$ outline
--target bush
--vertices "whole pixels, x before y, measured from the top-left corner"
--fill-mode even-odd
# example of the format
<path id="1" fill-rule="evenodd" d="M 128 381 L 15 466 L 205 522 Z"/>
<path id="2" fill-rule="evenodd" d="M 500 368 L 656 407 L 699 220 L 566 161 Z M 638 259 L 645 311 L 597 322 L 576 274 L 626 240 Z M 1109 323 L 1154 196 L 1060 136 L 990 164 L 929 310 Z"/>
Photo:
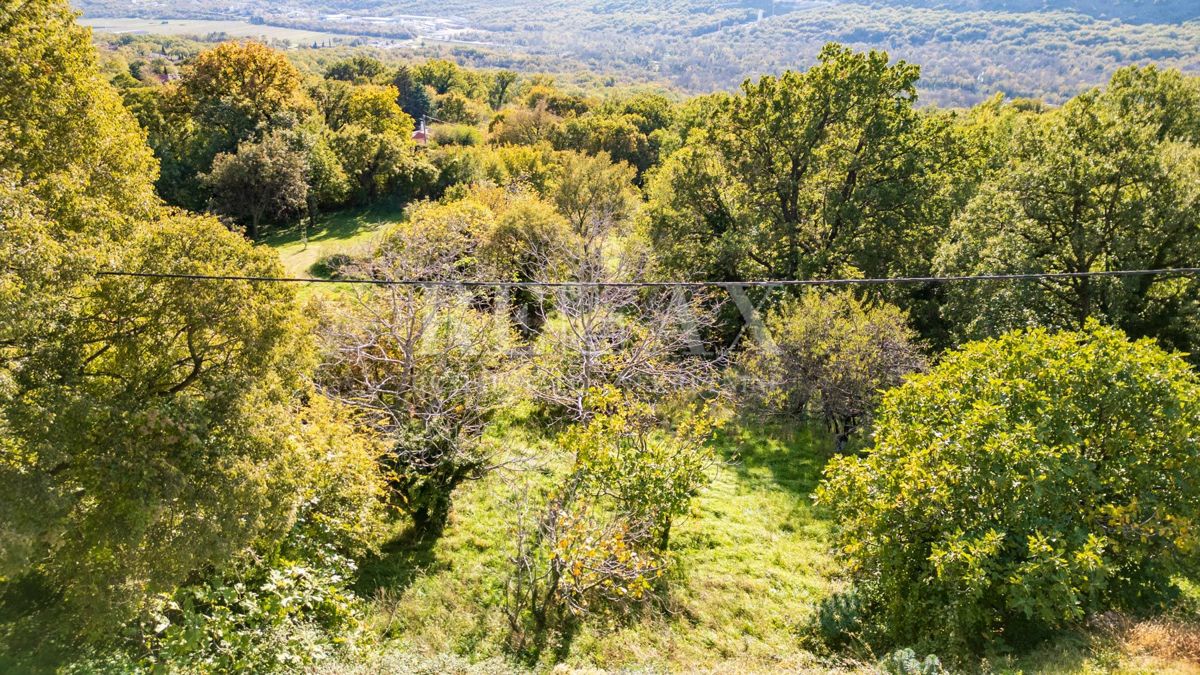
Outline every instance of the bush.
<path id="1" fill-rule="evenodd" d="M 591 391 L 587 404 L 596 411 L 591 420 L 560 435 L 559 443 L 576 457 L 571 472 L 551 497 L 548 508 L 534 527 L 517 527 L 517 550 L 507 590 L 507 609 L 514 641 L 521 650 L 529 637 L 543 638 L 546 628 L 560 627 L 589 614 L 606 611 L 622 615 L 632 606 L 644 601 L 665 569 L 672 520 L 687 513 L 693 499 L 707 483 L 706 469 L 716 460 L 706 445 L 718 423 L 695 408 L 680 416 L 673 433 L 663 431 L 664 422 L 651 407 L 610 387 Z"/>
<path id="2" fill-rule="evenodd" d="M 447 145 L 464 146 L 476 146 L 481 145 L 483 141 L 482 132 L 474 126 L 458 124 L 440 125 L 433 128 L 432 133 L 434 143 L 439 146 Z"/>
<path id="3" fill-rule="evenodd" d="M 906 648 L 893 652 L 880 661 L 879 670 L 888 675 L 940 675 L 946 672 L 942 667 L 941 663 L 936 655 L 928 655 L 924 660 L 920 659 L 912 649 Z"/>
<path id="4" fill-rule="evenodd" d="M 838 437 L 840 448 L 855 430 L 867 425 L 885 390 L 899 385 L 908 374 L 924 369 L 925 362 L 916 344 L 916 333 L 907 326 L 907 317 L 899 308 L 883 303 L 871 305 L 848 291 L 833 293 L 810 292 L 784 302 L 769 314 L 765 322 L 769 341 L 751 343 L 739 360 L 746 401 L 756 408 L 770 411 L 821 417 Z"/>
<path id="5" fill-rule="evenodd" d="M 1200 515 L 1200 380 L 1179 355 L 1168 354 L 1149 341 L 1129 342 L 1122 332 L 1092 324 L 1084 331 L 1053 334 L 1037 329 L 972 344 L 946 356 L 938 366 L 886 395 L 877 425 L 875 447 L 864 457 L 837 457 L 828 467 L 817 497 L 839 521 L 838 545 L 850 575 L 871 605 L 885 640 L 959 654 L 975 651 L 999 637 L 1012 644 L 1031 640 L 1105 610 L 1147 608 L 1169 593 L 1173 577 L 1195 573 L 1195 521 Z"/>
<path id="6" fill-rule="evenodd" d="M 320 257 L 308 270 L 313 276 L 324 279 L 336 279 L 343 276 L 347 267 L 351 266 L 354 262 L 353 257 L 345 253 L 334 253 Z"/>
<path id="7" fill-rule="evenodd" d="M 861 595 L 853 588 L 847 591 L 835 593 L 825 597 L 817 607 L 816 611 L 806 627 L 806 634 L 819 640 L 819 646 L 836 651 L 844 650 L 856 642 L 864 641 L 868 627 L 864 619 L 865 612 Z"/>

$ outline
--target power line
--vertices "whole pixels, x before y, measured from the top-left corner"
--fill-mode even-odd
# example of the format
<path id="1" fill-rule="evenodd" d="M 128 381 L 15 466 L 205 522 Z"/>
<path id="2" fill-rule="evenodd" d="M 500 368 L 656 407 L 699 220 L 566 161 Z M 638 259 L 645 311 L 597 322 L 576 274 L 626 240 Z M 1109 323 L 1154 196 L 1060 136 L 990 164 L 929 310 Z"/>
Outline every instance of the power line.
<path id="1" fill-rule="evenodd" d="M 1158 276 L 1194 276 L 1200 274 L 1200 267 L 1137 270 L 1122 270 L 1087 272 L 1033 273 L 877 278 L 837 278 L 794 280 L 769 280 L 724 282 L 704 281 L 593 282 L 579 281 L 551 282 L 526 282 L 447 280 L 398 280 L 359 278 L 336 279 L 171 273 L 141 272 L 118 270 L 101 270 L 94 274 L 103 277 L 125 277 L 201 281 L 238 281 L 260 283 L 343 284 L 385 286 L 476 288 L 706 288 L 747 287 L 774 288 L 798 286 L 838 286 L 899 285 L 970 282 L 1056 280 L 1095 278 Z"/>

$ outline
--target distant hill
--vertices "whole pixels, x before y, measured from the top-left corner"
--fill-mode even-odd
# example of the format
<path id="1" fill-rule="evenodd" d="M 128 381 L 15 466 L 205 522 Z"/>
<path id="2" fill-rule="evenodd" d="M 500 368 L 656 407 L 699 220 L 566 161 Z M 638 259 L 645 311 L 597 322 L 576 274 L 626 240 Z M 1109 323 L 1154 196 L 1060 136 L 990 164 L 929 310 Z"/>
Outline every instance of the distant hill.
<path id="1" fill-rule="evenodd" d="M 1200 3 L 1196 0 L 885 0 L 880 4 L 961 11 L 1041 12 L 1048 11 L 1077 12 L 1096 18 L 1116 19 L 1133 23 L 1177 23 L 1200 19 Z"/>
<path id="2" fill-rule="evenodd" d="M 826 42 L 837 41 L 862 49 L 879 48 L 923 66 L 922 100 L 943 105 L 969 105 L 997 92 L 1058 102 L 1106 80 L 1121 65 L 1151 61 L 1200 73 L 1200 0 L 858 0 L 505 0 L 165 0 L 135 4 L 114 0 L 76 0 L 88 15 L 116 17 L 235 19 L 291 28 L 410 40 L 417 53 L 447 52 L 467 64 L 556 72 L 588 71 L 615 76 L 621 81 L 660 82 L 692 92 L 734 88 L 745 78 L 808 65 Z"/>

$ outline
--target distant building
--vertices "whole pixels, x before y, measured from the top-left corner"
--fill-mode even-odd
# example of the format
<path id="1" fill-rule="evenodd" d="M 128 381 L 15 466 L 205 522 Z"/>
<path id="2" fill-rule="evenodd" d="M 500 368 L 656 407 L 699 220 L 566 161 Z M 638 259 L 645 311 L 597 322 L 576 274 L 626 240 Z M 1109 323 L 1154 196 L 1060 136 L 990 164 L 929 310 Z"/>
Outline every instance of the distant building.
<path id="1" fill-rule="evenodd" d="M 428 144 L 428 140 L 429 134 L 425 117 L 422 117 L 419 128 L 413 132 L 412 139 L 415 143 Z"/>

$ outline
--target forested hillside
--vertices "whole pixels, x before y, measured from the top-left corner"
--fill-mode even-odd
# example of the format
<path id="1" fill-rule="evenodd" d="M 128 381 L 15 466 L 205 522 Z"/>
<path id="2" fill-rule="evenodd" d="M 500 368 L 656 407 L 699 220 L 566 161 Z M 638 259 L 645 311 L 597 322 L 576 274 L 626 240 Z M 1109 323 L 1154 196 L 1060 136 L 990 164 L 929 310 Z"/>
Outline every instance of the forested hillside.
<path id="1" fill-rule="evenodd" d="M 1200 18 L 1200 6 L 1187 0 L 883 0 L 876 4 L 971 11 L 1037 12 L 1052 11 L 1081 13 L 1096 18 L 1118 19 L 1132 23 L 1180 23 Z"/>
<path id="2" fill-rule="evenodd" d="M 963 0 L 889 0 L 885 2 L 660 0 L 632 3 L 609 0 L 493 3 L 463 0 L 313 3 L 304 0 L 194 3 L 180 0 L 141 6 L 97 0 L 80 0 L 79 5 L 89 15 L 164 17 L 239 18 L 273 25 L 410 40 L 402 49 L 428 52 L 445 47 L 459 61 L 484 66 L 559 72 L 582 70 L 611 75 L 619 79 L 668 83 L 694 93 L 736 88 L 745 78 L 809 64 L 830 40 L 863 49 L 887 49 L 893 56 L 923 65 L 922 98 L 927 103 L 962 105 L 975 104 L 996 92 L 1060 103 L 1085 88 L 1102 83 L 1121 65 L 1150 61 L 1191 71 L 1200 70 L 1200 7 L 1186 0 L 1111 3 L 1086 0 L 979 2 Z"/>
<path id="3" fill-rule="evenodd" d="M 800 67 L 754 76 L 735 90 L 686 97 L 676 89 L 462 64 L 379 47 L 90 33 L 63 0 L 27 0 L 0 10 L 0 673 L 704 673 L 1195 672 L 1200 663 L 1200 77 L 1155 63 L 1126 65 L 1060 104 L 996 95 L 960 110 L 922 104 L 922 68 L 883 52 L 830 43 Z"/>

